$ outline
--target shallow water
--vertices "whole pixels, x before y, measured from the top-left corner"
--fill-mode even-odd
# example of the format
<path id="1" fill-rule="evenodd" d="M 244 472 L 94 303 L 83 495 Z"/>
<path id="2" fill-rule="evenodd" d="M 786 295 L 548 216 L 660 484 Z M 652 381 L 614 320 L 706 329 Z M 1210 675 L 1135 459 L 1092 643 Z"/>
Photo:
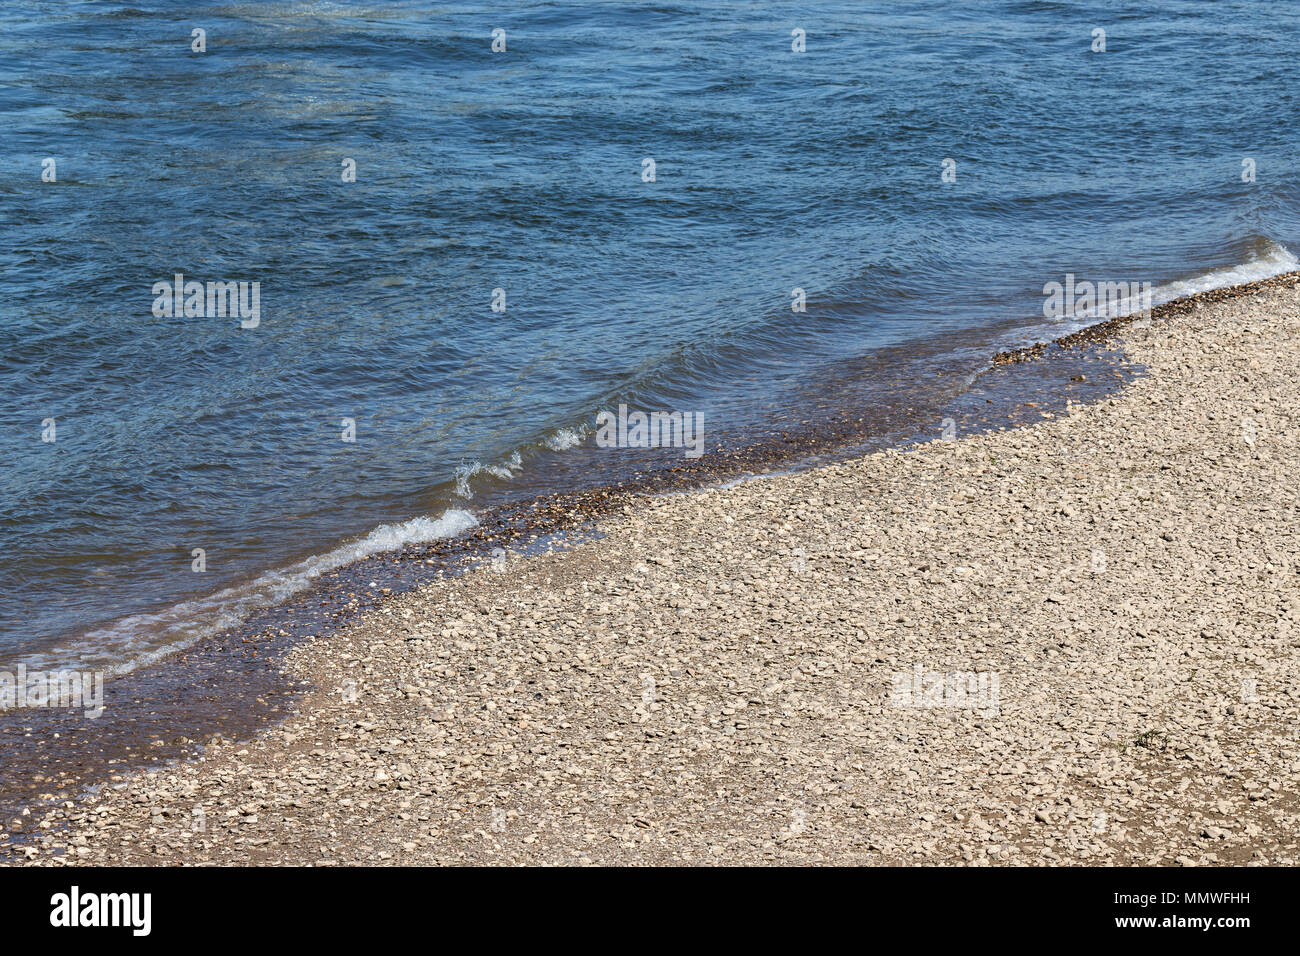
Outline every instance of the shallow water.
<path id="1" fill-rule="evenodd" d="M 1159 297 L 1293 269 L 1300 238 L 1296 101 L 1297 18 L 1251 3 L 1170 2 L 1162 13 L 1133 13 L 1123 4 L 993 3 L 959 11 L 949 4 L 575 3 L 464 4 L 239 3 L 16 3 L 0 6 L 0 224 L 0 633 L 0 662 L 127 668 L 305 587 L 321 573 L 371 551 L 456 532 L 484 505 L 679 460 L 680 448 L 640 454 L 589 449 L 595 413 L 619 405 L 703 414 L 709 447 L 735 446 L 813 411 L 829 394 L 869 418 L 910 399 L 937 406 L 970 383 L 995 350 L 1069 330 L 1043 318 L 1044 284 L 1065 277 L 1154 283 Z M 153 285 L 179 272 L 193 280 L 260 282 L 260 325 L 243 329 L 237 317 L 155 317 Z M 206 29 L 207 52 L 190 51 L 193 28 Z M 806 30 L 807 52 L 791 52 L 792 29 Z M 603 464 L 574 477 L 569 456 Z M 792 312 L 792 289 L 806 289 L 807 312 Z M 1107 51 L 1091 52 L 1095 27 L 1106 29 Z M 41 182 L 44 158 L 55 159 L 57 182 Z M 493 29 L 506 30 L 506 51 L 491 52 Z M 356 160 L 356 182 L 342 182 L 343 160 Z M 356 442 L 342 441 L 343 419 L 355 420 Z M 655 159 L 655 182 L 642 181 L 643 159 Z"/>

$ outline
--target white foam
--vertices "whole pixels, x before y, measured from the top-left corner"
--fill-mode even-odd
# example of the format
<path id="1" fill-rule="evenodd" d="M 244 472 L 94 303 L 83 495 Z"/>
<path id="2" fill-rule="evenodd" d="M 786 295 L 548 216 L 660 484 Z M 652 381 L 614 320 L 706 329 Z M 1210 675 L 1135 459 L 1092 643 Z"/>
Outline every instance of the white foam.
<path id="1" fill-rule="evenodd" d="M 554 451 L 562 451 L 580 444 L 585 438 L 588 431 L 584 425 L 577 428 L 558 428 L 550 435 L 543 439 L 543 444 L 548 448 Z"/>
<path id="2" fill-rule="evenodd" d="M 1215 289 L 1250 283 L 1300 269 L 1300 260 L 1286 248 L 1271 240 L 1264 240 L 1262 253 L 1254 253 L 1246 263 L 1217 268 L 1187 279 L 1170 282 L 1151 289 L 1150 302 L 1143 301 L 1143 296 L 1135 295 L 1116 302 L 1097 303 L 1093 308 L 1076 310 L 1066 317 L 1071 323 L 1066 329 L 1056 328 L 1051 330 L 1053 337 L 1080 330 L 1102 320 L 1127 316 L 1185 297 Z"/>
<path id="3" fill-rule="evenodd" d="M 473 478 L 480 474 L 490 474 L 503 480 L 511 480 L 517 471 L 522 470 L 522 457 L 516 450 L 504 464 L 485 464 L 481 462 L 458 466 L 455 473 L 454 495 L 466 500 L 474 498 L 474 490 L 471 483 Z"/>
<path id="4" fill-rule="evenodd" d="M 179 603 L 162 611 L 129 616 L 103 628 L 86 633 L 69 644 L 26 660 L 29 669 L 55 669 L 73 662 L 80 668 L 100 669 L 113 676 L 127 673 L 186 647 L 207 636 L 235 626 L 259 609 L 273 606 L 307 589 L 317 578 L 326 573 L 375 554 L 457 535 L 479 523 L 471 512 L 451 508 L 439 517 L 419 517 L 397 524 L 379 525 L 365 536 L 281 569 L 268 572 L 246 584 L 227 588 L 205 597 Z"/>
<path id="5" fill-rule="evenodd" d="M 1153 305 L 1159 305 L 1183 297 L 1215 289 L 1245 284 L 1300 269 L 1300 260 L 1282 245 L 1268 239 L 1264 254 L 1253 256 L 1248 262 L 1233 266 L 1219 268 L 1189 279 L 1169 283 L 1153 289 Z"/>

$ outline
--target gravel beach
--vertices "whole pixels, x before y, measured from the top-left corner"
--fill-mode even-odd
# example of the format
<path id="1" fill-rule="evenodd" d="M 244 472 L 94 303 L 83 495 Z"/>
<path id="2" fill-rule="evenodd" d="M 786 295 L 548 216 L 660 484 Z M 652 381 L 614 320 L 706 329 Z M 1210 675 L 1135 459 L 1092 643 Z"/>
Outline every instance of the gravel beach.
<path id="1" fill-rule="evenodd" d="M 330 637 L 303 642 L 287 658 L 294 677 L 311 685 L 298 712 L 248 745 L 213 742 L 200 759 L 136 776 L 125 785 L 35 811 L 20 825 L 38 837 L 0 845 L 9 862 L 33 864 L 738 864 L 1295 865 L 1300 841 L 1300 603 L 1296 477 L 1300 472 L 1300 273 L 1191 300 L 1118 332 L 1125 355 L 1147 372 L 1110 399 L 1008 431 L 945 440 L 722 488 L 640 499 L 599 521 L 600 536 L 563 551 L 509 558 L 396 597 Z"/>

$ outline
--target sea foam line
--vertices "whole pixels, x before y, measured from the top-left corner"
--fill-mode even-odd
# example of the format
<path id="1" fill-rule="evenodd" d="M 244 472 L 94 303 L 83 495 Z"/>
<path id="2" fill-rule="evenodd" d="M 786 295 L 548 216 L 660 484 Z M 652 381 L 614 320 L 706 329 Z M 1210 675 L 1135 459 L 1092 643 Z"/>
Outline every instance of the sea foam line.
<path id="1" fill-rule="evenodd" d="M 255 611 L 276 605 L 305 590 L 321 575 L 379 553 L 458 535 L 479 524 L 472 512 L 450 508 L 437 518 L 422 516 L 401 523 L 380 525 L 363 537 L 281 569 L 266 572 L 249 583 L 228 587 L 207 596 L 180 602 L 161 611 L 128 616 L 105 627 L 84 634 L 55 651 L 23 659 L 29 668 L 37 664 L 58 666 L 94 662 L 114 677 L 126 674 L 194 644 L 203 638 L 238 625 Z"/>

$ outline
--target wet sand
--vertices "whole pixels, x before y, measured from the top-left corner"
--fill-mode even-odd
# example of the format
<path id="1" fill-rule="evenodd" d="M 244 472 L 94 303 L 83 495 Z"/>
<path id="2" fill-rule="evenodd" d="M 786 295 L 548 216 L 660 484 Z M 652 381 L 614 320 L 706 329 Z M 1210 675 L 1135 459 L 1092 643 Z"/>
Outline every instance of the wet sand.
<path id="1" fill-rule="evenodd" d="M 293 715 L 243 743 L 210 742 L 197 759 L 29 813 L 11 833 L 10 860 L 40 863 L 808 863 L 1293 863 L 1297 854 L 1297 661 L 1296 500 L 1300 274 L 1161 307 L 1149 329 L 1115 324 L 1076 346 L 1094 348 L 1117 335 L 1146 374 L 1108 398 L 1055 412 L 1021 401 L 1025 426 L 973 435 L 974 409 L 955 417 L 959 437 L 715 489 L 652 498 L 632 490 L 580 519 L 600 532 L 564 551 L 511 557 L 388 595 L 332 631 L 286 644 L 278 669 L 296 693 Z M 1052 346 L 1003 365 L 1011 375 L 1054 357 Z"/>
<path id="2" fill-rule="evenodd" d="M 554 540 L 580 541 L 602 516 L 640 495 L 673 491 L 838 460 L 940 434 L 945 420 L 961 421 L 964 431 L 979 431 L 1035 420 L 1070 401 L 1094 401 L 1112 392 L 1134 372 L 1102 347 L 1051 350 L 1034 363 L 989 366 L 973 386 L 961 388 L 969 361 L 943 365 L 908 348 L 876 354 L 844 365 L 791 407 L 775 408 L 763 432 L 712 439 L 716 447 L 700 459 L 637 453 L 588 447 L 571 449 L 555 460 L 547 483 L 564 489 L 477 509 L 478 526 L 461 536 L 375 555 L 323 574 L 308 590 L 285 603 L 260 610 L 239 626 L 204 639 L 181 652 L 105 683 L 105 712 L 93 721 L 74 711 L 36 709 L 0 710 L 0 818 L 7 820 L 10 845 L 26 847 L 32 836 L 33 812 L 104 784 L 117 784 L 138 770 L 196 756 L 212 741 L 247 741 L 288 713 L 305 682 L 283 667 L 285 653 L 304 638 L 327 638 L 389 598 L 478 565 L 506 547 L 531 554 Z M 891 375 L 901 383 L 882 404 L 877 383 Z M 984 343 L 977 337 L 962 346 L 977 353 Z M 863 393 L 861 382 L 875 384 L 875 392 Z"/>

